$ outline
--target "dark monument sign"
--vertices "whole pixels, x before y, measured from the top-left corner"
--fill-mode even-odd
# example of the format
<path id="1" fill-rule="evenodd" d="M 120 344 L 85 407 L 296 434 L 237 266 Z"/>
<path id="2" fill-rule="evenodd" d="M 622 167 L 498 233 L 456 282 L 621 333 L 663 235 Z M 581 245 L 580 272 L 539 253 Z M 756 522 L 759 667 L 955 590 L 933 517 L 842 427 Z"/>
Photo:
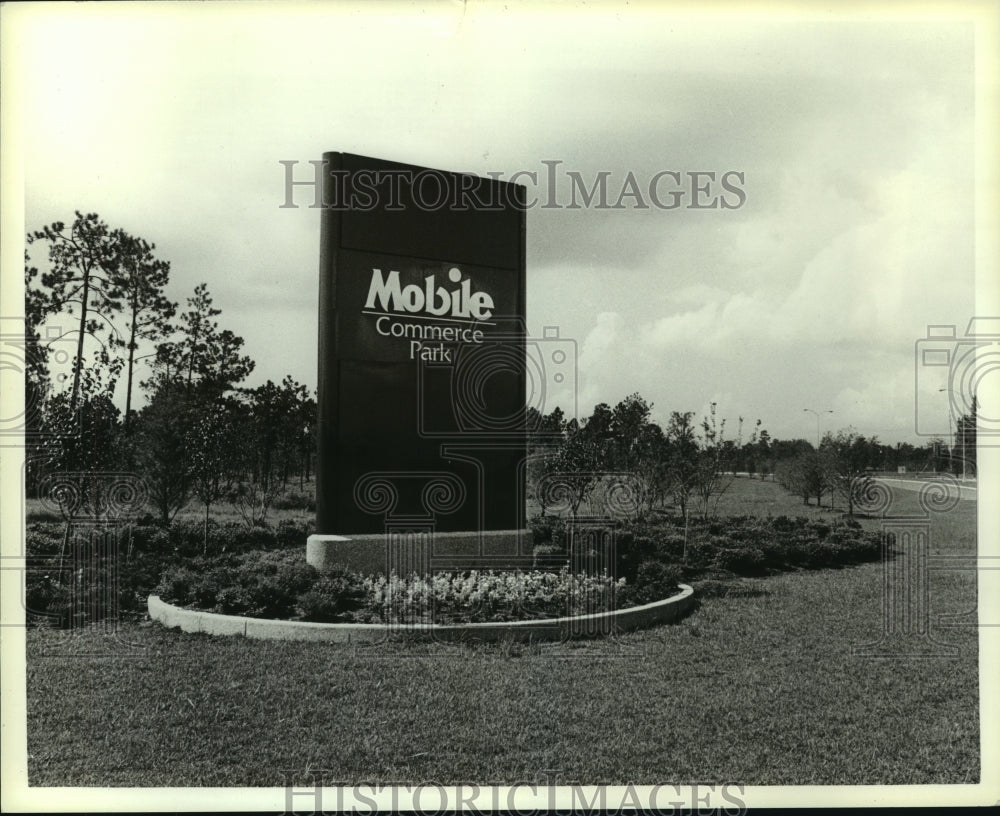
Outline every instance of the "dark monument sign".
<path id="1" fill-rule="evenodd" d="M 324 171 L 320 272 L 317 538 L 383 533 L 400 521 L 440 532 L 514 531 L 524 528 L 525 398 L 525 213 L 523 188 L 510 183 L 339 153 L 326 153 Z"/>

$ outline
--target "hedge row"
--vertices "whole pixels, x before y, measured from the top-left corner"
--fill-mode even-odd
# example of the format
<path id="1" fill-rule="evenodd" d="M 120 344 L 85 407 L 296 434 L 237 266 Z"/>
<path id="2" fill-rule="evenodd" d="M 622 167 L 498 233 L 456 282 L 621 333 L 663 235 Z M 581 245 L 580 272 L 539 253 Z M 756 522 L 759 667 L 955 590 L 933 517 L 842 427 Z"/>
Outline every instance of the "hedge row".
<path id="1" fill-rule="evenodd" d="M 154 591 L 168 602 L 228 614 L 240 614 L 252 617 L 277 618 L 295 617 L 298 596 L 313 587 L 319 577 L 317 571 L 304 560 L 302 551 L 292 553 L 253 552 L 232 558 L 218 559 L 211 565 L 197 565 L 177 564 L 166 569 Z"/>
<path id="2" fill-rule="evenodd" d="M 640 575 L 652 575 L 650 563 L 678 567 L 685 578 L 694 578 L 708 571 L 757 576 L 794 569 L 845 566 L 879 559 L 881 555 L 880 533 L 866 531 L 853 519 L 831 522 L 784 516 L 761 518 L 748 515 L 716 519 L 690 520 L 685 543 L 683 520 L 669 516 L 642 523 L 618 523 L 613 526 L 614 571 L 616 576 L 641 585 L 646 579 Z M 550 561 L 555 553 L 564 552 L 568 544 L 568 526 L 562 518 L 546 517 L 532 520 L 535 545 Z"/>
<path id="3" fill-rule="evenodd" d="M 141 523 L 124 526 L 120 537 L 122 552 L 166 554 L 192 557 L 207 554 L 238 553 L 259 550 L 272 550 L 305 545 L 306 540 L 314 531 L 314 523 L 310 520 L 286 520 L 274 526 L 257 526 L 251 528 L 240 522 L 219 523 L 211 519 L 206 527 L 204 522 L 191 520 L 175 521 L 167 527 L 154 523 Z M 66 532 L 66 524 L 59 522 L 30 522 L 27 527 L 28 553 L 41 554 L 57 552 Z M 86 528 L 81 526 L 78 534 L 86 534 Z"/>
<path id="4" fill-rule="evenodd" d="M 306 539 L 312 531 L 312 523 L 284 521 L 273 527 L 257 527 L 250 529 L 239 523 L 209 523 L 207 545 L 204 526 L 199 522 L 175 522 L 169 528 L 153 524 L 139 524 L 121 528 L 113 544 L 82 526 L 68 530 L 64 523 L 32 522 L 27 525 L 26 544 L 25 604 L 28 622 L 67 627 L 83 625 L 111 616 L 141 616 L 145 614 L 147 597 L 155 588 L 165 570 L 181 564 L 194 571 L 209 570 L 239 554 L 254 551 L 293 550 L 297 559 L 302 561 Z"/>

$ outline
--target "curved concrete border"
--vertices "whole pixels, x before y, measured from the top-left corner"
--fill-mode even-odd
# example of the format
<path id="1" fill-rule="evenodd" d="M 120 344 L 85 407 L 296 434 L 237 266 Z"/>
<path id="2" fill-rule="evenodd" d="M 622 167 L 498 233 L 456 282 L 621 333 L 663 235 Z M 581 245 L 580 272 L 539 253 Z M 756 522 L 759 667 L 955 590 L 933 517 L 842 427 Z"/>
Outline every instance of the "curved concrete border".
<path id="1" fill-rule="evenodd" d="M 451 641 L 472 640 L 496 640 L 508 637 L 518 640 L 565 640 L 570 638 L 607 635 L 678 620 L 694 604 L 694 591 L 688 584 L 678 584 L 680 592 L 672 597 L 645 605 L 581 616 L 524 621 L 457 624 L 421 624 L 399 625 L 344 623 L 322 623 L 252 618 L 185 609 L 168 604 L 155 595 L 148 597 L 148 610 L 151 618 L 168 627 L 177 627 L 186 632 L 219 635 L 242 635 L 253 638 L 354 643 L 378 643 L 395 634 L 430 636 L 434 639 Z"/>

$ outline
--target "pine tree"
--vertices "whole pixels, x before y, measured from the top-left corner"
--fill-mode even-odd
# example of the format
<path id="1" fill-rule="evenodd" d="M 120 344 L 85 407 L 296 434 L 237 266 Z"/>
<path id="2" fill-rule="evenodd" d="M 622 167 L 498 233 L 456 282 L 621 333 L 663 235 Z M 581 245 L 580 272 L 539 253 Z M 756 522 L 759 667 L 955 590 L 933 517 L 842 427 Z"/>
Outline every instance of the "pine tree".
<path id="1" fill-rule="evenodd" d="M 76 328 L 60 336 L 76 333 L 77 347 L 73 368 L 73 379 L 69 410 L 76 411 L 81 393 L 81 377 L 84 367 L 85 338 L 90 337 L 99 343 L 98 361 L 105 366 L 110 376 L 109 390 L 121 369 L 121 361 L 114 359 L 102 337 L 118 334 L 110 318 L 122 309 L 121 297 L 114 285 L 114 277 L 120 258 L 116 237 L 96 213 L 84 215 L 77 211 L 75 220 L 67 232 L 64 222 L 56 222 L 30 234 L 27 239 L 29 244 L 39 240 L 48 242 L 49 270 L 41 275 L 42 286 L 48 291 L 49 311 L 53 313 L 65 310 L 76 319 Z"/>
<path id="2" fill-rule="evenodd" d="M 155 245 L 117 229 L 113 236 L 118 255 L 112 276 L 113 294 L 122 303 L 126 324 L 125 335 L 112 341 L 116 345 L 123 346 L 127 350 L 125 424 L 126 432 L 131 424 L 134 370 L 137 360 L 136 354 L 140 341 L 155 342 L 168 336 L 172 328 L 169 323 L 176 310 L 176 305 L 165 296 L 164 290 L 169 280 L 170 263 L 154 258 Z"/>

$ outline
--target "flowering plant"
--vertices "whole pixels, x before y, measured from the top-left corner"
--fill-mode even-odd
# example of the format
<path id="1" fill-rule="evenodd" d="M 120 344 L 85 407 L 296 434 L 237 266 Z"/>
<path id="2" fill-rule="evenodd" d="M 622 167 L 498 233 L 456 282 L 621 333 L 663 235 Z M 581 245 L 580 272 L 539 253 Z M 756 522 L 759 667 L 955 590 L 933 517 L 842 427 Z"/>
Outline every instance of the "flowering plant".
<path id="1" fill-rule="evenodd" d="M 616 580 L 608 574 L 593 575 L 575 574 L 564 568 L 561 572 L 474 570 L 421 576 L 415 573 L 405 576 L 394 573 L 363 578 L 365 607 L 380 619 L 390 623 L 428 622 L 443 617 L 456 622 L 515 620 L 585 614 L 614 609 L 616 595 L 626 586 L 624 579 Z"/>

